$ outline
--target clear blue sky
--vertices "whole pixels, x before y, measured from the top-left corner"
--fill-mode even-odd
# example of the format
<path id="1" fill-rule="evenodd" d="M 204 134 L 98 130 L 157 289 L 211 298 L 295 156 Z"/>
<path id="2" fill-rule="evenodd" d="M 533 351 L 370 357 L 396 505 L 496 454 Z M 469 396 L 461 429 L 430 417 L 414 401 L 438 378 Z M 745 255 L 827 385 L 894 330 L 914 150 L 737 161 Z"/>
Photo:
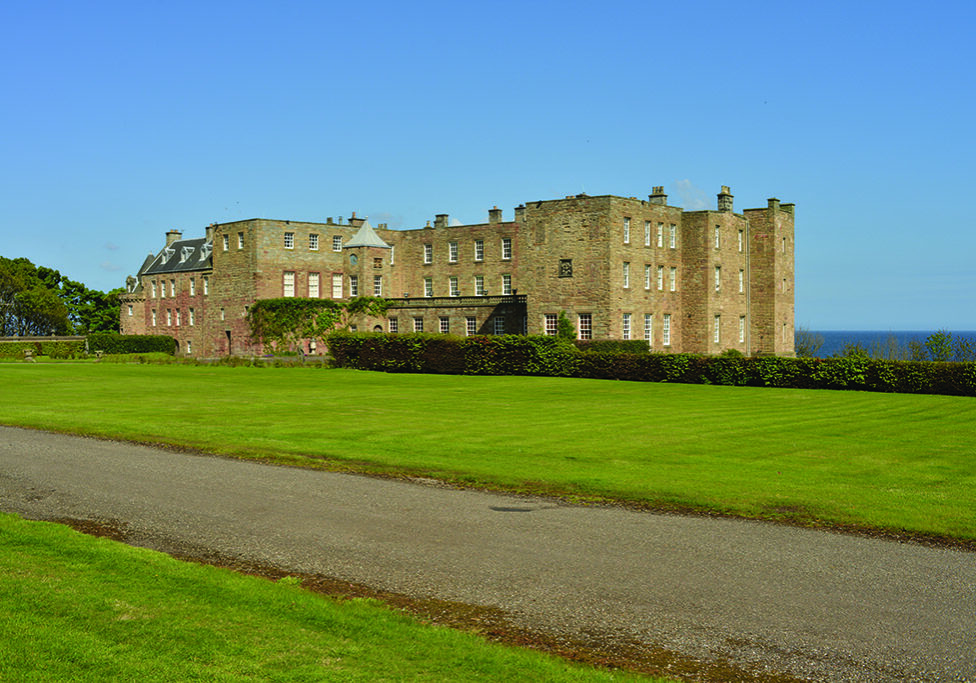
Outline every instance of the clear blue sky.
<path id="1" fill-rule="evenodd" d="M 465 223 L 482 222 L 494 204 L 510 219 L 517 204 L 582 192 L 644 197 L 658 184 L 686 210 L 713 206 L 721 184 L 731 185 L 737 210 L 765 206 L 769 196 L 797 204 L 796 323 L 814 329 L 976 329 L 976 144 L 976 3 L 970 2 L 510 2 L 63 2 L 8 0 L 0 5 L 0 256 L 29 258 L 100 290 L 120 286 L 173 227 L 200 237 L 207 223 L 257 217 L 318 221 L 355 212 L 394 227 L 414 228 L 442 212 Z"/>

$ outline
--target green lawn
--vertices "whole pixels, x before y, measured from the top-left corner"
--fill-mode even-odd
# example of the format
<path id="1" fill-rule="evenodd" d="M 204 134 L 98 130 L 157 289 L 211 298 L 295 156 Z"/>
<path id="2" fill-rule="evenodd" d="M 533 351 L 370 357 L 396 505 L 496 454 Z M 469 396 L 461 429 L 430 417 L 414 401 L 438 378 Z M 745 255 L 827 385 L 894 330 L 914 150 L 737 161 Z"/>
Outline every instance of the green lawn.
<path id="1" fill-rule="evenodd" d="M 629 675 L 579 666 L 540 653 L 488 643 L 469 633 L 425 625 L 370 600 L 338 601 L 316 595 L 283 581 L 277 583 L 224 570 L 181 562 L 156 552 L 85 536 L 60 525 L 25 521 L 9 515 L 0 515 L 0 678 L 5 681 L 423 681 L 585 681 L 636 680 Z"/>
<path id="2" fill-rule="evenodd" d="M 974 541 L 976 531 L 976 398 L 661 384 L 551 378 L 402 375 L 335 370 L 96 364 L 0 364 L 0 423 L 188 446 L 213 452 L 368 471 L 396 472 L 498 486 L 812 523 L 843 524 Z"/>

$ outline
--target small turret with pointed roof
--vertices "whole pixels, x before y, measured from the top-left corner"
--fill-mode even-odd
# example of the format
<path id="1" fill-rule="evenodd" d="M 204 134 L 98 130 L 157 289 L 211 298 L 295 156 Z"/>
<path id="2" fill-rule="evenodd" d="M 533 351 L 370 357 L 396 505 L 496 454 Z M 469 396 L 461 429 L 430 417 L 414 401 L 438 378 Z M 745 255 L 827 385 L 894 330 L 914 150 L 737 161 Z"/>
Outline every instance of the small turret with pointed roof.
<path id="1" fill-rule="evenodd" d="M 374 230 L 367 219 L 364 219 L 357 232 L 343 246 L 343 248 L 370 247 L 387 248 L 391 248 L 391 245 L 387 244 Z"/>

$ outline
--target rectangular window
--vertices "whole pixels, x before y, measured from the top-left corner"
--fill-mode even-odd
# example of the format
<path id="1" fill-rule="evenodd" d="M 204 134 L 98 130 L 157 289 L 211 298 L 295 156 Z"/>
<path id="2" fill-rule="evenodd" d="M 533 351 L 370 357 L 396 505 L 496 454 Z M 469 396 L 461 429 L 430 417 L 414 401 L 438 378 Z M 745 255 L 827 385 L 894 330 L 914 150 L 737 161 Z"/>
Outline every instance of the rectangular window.
<path id="1" fill-rule="evenodd" d="M 745 343 L 745 316 L 740 316 L 739 319 L 738 329 L 739 335 L 739 343 Z"/>
<path id="2" fill-rule="evenodd" d="M 738 252 L 742 253 L 743 249 L 743 245 L 744 235 L 743 230 L 739 229 L 738 232 Z"/>
<path id="3" fill-rule="evenodd" d="M 390 262 L 389 260 L 390 265 L 395 265 L 395 247 L 391 245 L 390 250 Z"/>
<path id="4" fill-rule="evenodd" d="M 194 308 L 190 307 L 188 310 L 188 322 L 190 326 L 195 326 L 195 313 Z"/>
<path id="5" fill-rule="evenodd" d="M 189 292 L 190 296 L 195 296 L 196 292 L 195 291 L 195 278 L 190 278 L 189 281 Z"/>
<path id="6" fill-rule="evenodd" d="M 319 249 L 319 234 L 310 233 L 309 236 L 309 250 L 316 251 Z"/>
<path id="7" fill-rule="evenodd" d="M 502 254 L 502 260 L 510 260 L 512 257 L 512 242 L 511 238 L 502 238 L 501 242 Z"/>
<path id="8" fill-rule="evenodd" d="M 474 261 L 483 261 L 484 255 L 484 244 L 483 240 L 475 240 L 474 245 Z"/>
<path id="9" fill-rule="evenodd" d="M 349 297 L 355 297 L 359 296 L 358 281 L 358 275 L 349 275 Z"/>
<path id="10" fill-rule="evenodd" d="M 424 296 L 429 298 L 434 296 L 433 291 L 433 283 L 432 278 L 424 278 Z"/>
<path id="11" fill-rule="evenodd" d="M 713 340 L 716 344 L 720 343 L 720 324 L 721 316 L 715 314 L 713 324 Z"/>
<path id="12" fill-rule="evenodd" d="M 671 267 L 669 274 L 669 288 L 672 292 L 676 291 L 676 287 L 677 279 L 676 275 L 677 267 Z"/>
<path id="13" fill-rule="evenodd" d="M 152 309 L 151 312 L 151 323 L 154 328 L 157 324 L 157 316 L 156 309 Z"/>
<path id="14" fill-rule="evenodd" d="M 224 252 L 228 251 L 229 249 L 229 235 L 224 234 L 226 235 L 222 235 L 222 248 Z"/>
<path id="15" fill-rule="evenodd" d="M 659 291 L 663 291 L 664 277 L 664 266 L 658 266 L 657 271 L 657 288 Z"/>
<path id="16" fill-rule="evenodd" d="M 238 232 L 238 248 L 239 250 L 244 248 L 244 233 L 242 232 Z"/>
<path id="17" fill-rule="evenodd" d="M 741 268 L 738 272 L 738 289 L 739 293 L 744 293 L 744 272 Z"/>
<path id="18" fill-rule="evenodd" d="M 510 274 L 502 274 L 502 295 L 512 295 L 512 282 Z"/>
<path id="19" fill-rule="evenodd" d="M 308 278 L 308 297 L 315 299 L 320 298 L 320 273 L 309 273 Z M 341 284 L 341 276 L 340 274 L 339 279 Z"/>
<path id="20" fill-rule="evenodd" d="M 373 258 L 373 269 L 375 270 L 377 269 L 382 270 L 383 266 L 383 261 L 382 257 Z"/>
<path id="21" fill-rule="evenodd" d="M 186 353 L 188 354 L 192 353 L 192 341 L 187 339 L 186 344 Z"/>
<path id="22" fill-rule="evenodd" d="M 295 297 L 295 273 L 290 271 L 283 272 L 283 297 Z"/>
<path id="23" fill-rule="evenodd" d="M 208 276 L 204 276 L 202 280 L 203 282 L 203 293 L 205 296 L 209 294 L 209 278 Z"/>
<path id="24" fill-rule="evenodd" d="M 171 279 L 170 282 L 170 295 L 171 297 L 175 297 L 176 288 L 175 283 L 175 279 Z"/>
<path id="25" fill-rule="evenodd" d="M 381 297 L 383 289 L 382 288 L 382 275 L 375 275 L 374 280 L 373 295 L 377 297 Z"/>
<path id="26" fill-rule="evenodd" d="M 630 244 L 630 218 L 626 217 L 623 220 L 623 240 L 625 244 Z"/>
<path id="27" fill-rule="evenodd" d="M 716 225 L 714 228 L 714 249 L 720 249 L 720 226 Z"/>
<path id="28" fill-rule="evenodd" d="M 226 317 L 225 310 L 222 306 L 220 309 L 220 319 L 221 321 L 225 321 Z"/>
<path id="29" fill-rule="evenodd" d="M 653 343 L 653 315 L 648 313 L 649 314 L 644 314 L 644 339 L 648 344 L 649 348 Z"/>
<path id="30" fill-rule="evenodd" d="M 335 252 L 342 252 L 342 235 L 334 235 L 332 238 L 332 250 Z"/>
<path id="31" fill-rule="evenodd" d="M 388 331 L 390 334 L 394 334 L 398 333 L 398 318 L 388 318 Z"/>
<path id="32" fill-rule="evenodd" d="M 631 337 L 631 313 L 624 313 L 622 317 L 622 338 L 625 340 L 629 340 Z"/>
<path id="33" fill-rule="evenodd" d="M 439 319 L 439 329 L 440 333 L 444 334 L 448 334 L 450 331 L 450 322 L 449 317 L 441 316 Z"/>
<path id="34" fill-rule="evenodd" d="M 658 223 L 657 228 L 657 247 L 662 248 L 663 244 L 664 224 L 662 223 Z"/>
<path id="35" fill-rule="evenodd" d="M 413 332 L 424 332 L 424 322 L 422 317 L 413 317 Z"/>
<path id="36" fill-rule="evenodd" d="M 458 262 L 458 243 L 453 241 L 449 243 L 449 262 L 454 263 Z"/>
<path id="37" fill-rule="evenodd" d="M 423 247 L 424 251 L 423 256 L 423 264 L 431 264 L 433 259 L 433 248 L 432 244 L 424 244 Z"/>
<path id="38" fill-rule="evenodd" d="M 676 248 L 676 241 L 677 227 L 675 224 L 671 224 L 670 227 L 669 248 L 674 249 Z"/>
<path id="39" fill-rule="evenodd" d="M 171 309 L 167 309 L 166 314 L 166 322 L 167 326 L 172 326 L 172 313 Z"/>
<path id="40" fill-rule="evenodd" d="M 505 318 L 501 316 L 496 316 L 493 320 L 493 334 L 499 336 L 505 334 Z"/>
<path id="41" fill-rule="evenodd" d="M 129 304 L 127 307 L 127 313 L 129 317 L 133 317 L 133 305 Z"/>
<path id="42" fill-rule="evenodd" d="M 151 297 L 154 298 L 157 296 L 156 287 L 156 281 L 152 280 L 150 284 L 151 284 Z"/>
<path id="43" fill-rule="evenodd" d="M 294 249 L 294 240 L 295 232 L 284 232 L 284 249 Z"/>
<path id="44" fill-rule="evenodd" d="M 662 322 L 662 344 L 665 346 L 671 346 L 671 314 L 664 314 Z"/>
<path id="45" fill-rule="evenodd" d="M 459 296 L 458 279 L 456 276 L 451 276 L 449 279 L 449 288 L 450 296 L 455 297 Z"/>
<path id="46" fill-rule="evenodd" d="M 578 338 L 581 340 L 592 340 L 592 313 L 580 313 L 578 316 Z"/>
<path id="47" fill-rule="evenodd" d="M 644 221 L 644 246 L 651 246 L 651 221 Z"/>
<path id="48" fill-rule="evenodd" d="M 477 324 L 475 316 L 467 316 L 466 319 L 466 334 L 469 336 L 477 334 Z"/>
<path id="49" fill-rule="evenodd" d="M 624 261 L 622 270 L 623 288 L 630 288 L 630 263 Z"/>
<path id="50" fill-rule="evenodd" d="M 483 296 L 486 294 L 484 284 L 484 277 L 481 275 L 476 275 L 474 279 L 475 289 L 475 294 L 478 296 Z"/>
<path id="51" fill-rule="evenodd" d="M 645 290 L 649 290 L 651 287 L 651 264 L 645 264 L 644 269 L 644 286 Z"/>
<path id="52" fill-rule="evenodd" d="M 555 314 L 544 314 L 544 321 L 545 326 L 544 330 L 546 336 L 556 336 L 558 328 L 558 316 Z"/>
<path id="53" fill-rule="evenodd" d="M 720 291 L 721 275 L 721 266 L 715 266 L 714 271 L 714 287 L 716 292 Z"/>

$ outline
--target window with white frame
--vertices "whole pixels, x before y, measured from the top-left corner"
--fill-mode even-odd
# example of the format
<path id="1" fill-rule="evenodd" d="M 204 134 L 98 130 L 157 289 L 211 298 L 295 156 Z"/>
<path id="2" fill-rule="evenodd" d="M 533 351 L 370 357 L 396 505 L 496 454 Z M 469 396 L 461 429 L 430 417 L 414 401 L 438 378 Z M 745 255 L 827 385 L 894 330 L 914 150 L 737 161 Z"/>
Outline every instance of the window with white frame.
<path id="1" fill-rule="evenodd" d="M 395 247 L 391 245 L 390 250 L 390 259 L 389 261 L 390 265 L 395 265 Z"/>
<path id="2" fill-rule="evenodd" d="M 484 257 L 484 240 L 474 240 L 474 261 L 483 261 Z"/>
<path id="3" fill-rule="evenodd" d="M 172 313 L 171 309 L 167 309 L 166 312 L 166 322 L 167 326 L 172 326 Z"/>
<path id="4" fill-rule="evenodd" d="M 662 318 L 662 345 L 667 346 L 671 346 L 671 314 L 664 314 Z"/>
<path id="5" fill-rule="evenodd" d="M 355 297 L 359 296 L 358 279 L 358 275 L 349 275 L 349 297 Z"/>
<path id="6" fill-rule="evenodd" d="M 663 248 L 664 240 L 664 224 L 659 222 L 657 225 L 657 247 Z"/>
<path id="7" fill-rule="evenodd" d="M 630 244 L 630 228 L 631 220 L 628 216 L 623 219 L 623 240 L 625 244 Z"/>
<path id="8" fill-rule="evenodd" d="M 670 224 L 669 248 L 674 249 L 676 248 L 676 244 L 677 228 L 676 224 Z"/>
<path id="9" fill-rule="evenodd" d="M 502 274 L 502 295 L 512 295 L 512 280 L 510 274 Z"/>
<path id="10" fill-rule="evenodd" d="M 189 292 L 190 296 L 195 296 L 196 293 L 195 288 L 195 278 L 190 277 L 189 282 Z"/>
<path id="11" fill-rule="evenodd" d="M 433 260 L 433 244 L 423 244 L 423 264 L 431 264 Z"/>
<path id="12" fill-rule="evenodd" d="M 450 321 L 449 317 L 445 316 L 441 316 L 439 319 L 439 329 L 440 333 L 444 334 L 448 334 L 450 331 Z"/>
<path id="13" fill-rule="evenodd" d="M 332 250 L 335 252 L 342 252 L 342 235 L 334 235 L 332 238 Z"/>
<path id="14" fill-rule="evenodd" d="M 624 262 L 623 265 L 622 272 L 623 288 L 630 288 L 630 262 Z"/>
<path id="15" fill-rule="evenodd" d="M 449 243 L 449 262 L 454 263 L 458 262 L 458 243 L 453 241 Z"/>
<path id="16" fill-rule="evenodd" d="M 716 344 L 720 343 L 720 329 L 721 315 L 714 315 L 713 322 L 713 340 Z"/>
<path id="17" fill-rule="evenodd" d="M 458 279 L 456 276 L 451 276 L 449 279 L 449 288 L 450 296 L 455 297 L 459 296 Z"/>
<path id="18" fill-rule="evenodd" d="M 744 270 L 740 269 L 738 272 L 738 289 L 739 293 L 744 293 Z"/>
<path id="19" fill-rule="evenodd" d="M 738 329 L 739 343 L 745 343 L 745 316 L 740 316 L 739 318 Z"/>
<path id="20" fill-rule="evenodd" d="M 151 284 L 151 296 L 152 298 L 156 298 L 157 294 L 156 287 L 157 284 L 155 280 L 152 280 L 150 284 Z"/>
<path id="21" fill-rule="evenodd" d="M 284 232 L 284 249 L 294 249 L 294 240 L 295 232 Z"/>
<path id="22" fill-rule="evenodd" d="M 220 309 L 220 318 L 221 322 L 226 320 L 226 315 L 225 310 L 222 306 Z"/>
<path id="23" fill-rule="evenodd" d="M 424 279 L 424 296 L 429 298 L 434 296 L 433 289 L 433 282 L 432 278 L 428 277 Z"/>
<path id="24" fill-rule="evenodd" d="M 720 291 L 721 275 L 721 266 L 714 266 L 714 287 L 716 292 Z"/>
<path id="25" fill-rule="evenodd" d="M 501 316 L 497 316 L 493 318 L 493 334 L 499 336 L 505 334 L 505 318 Z"/>
<path id="26" fill-rule="evenodd" d="M 320 273 L 309 273 L 308 278 L 308 297 L 315 299 L 320 298 Z M 340 274 L 339 279 L 341 284 L 341 276 Z"/>
<path id="27" fill-rule="evenodd" d="M 424 332 L 424 322 L 422 317 L 413 317 L 413 332 Z"/>
<path id="28" fill-rule="evenodd" d="M 720 249 L 721 245 L 720 244 L 720 226 L 716 225 L 714 228 L 714 249 Z"/>
<path id="29" fill-rule="evenodd" d="M 222 250 L 225 252 L 229 250 L 229 235 L 224 234 L 226 235 L 222 235 Z"/>
<path id="30" fill-rule="evenodd" d="M 644 269 L 644 286 L 645 290 L 649 290 L 651 287 L 652 272 L 650 264 L 645 264 Z"/>
<path id="31" fill-rule="evenodd" d="M 644 245 L 649 247 L 651 244 L 651 221 L 644 221 Z"/>
<path id="32" fill-rule="evenodd" d="M 398 333 L 398 318 L 394 318 L 390 317 L 392 318 L 388 318 L 388 331 L 390 334 L 394 334 Z"/>
<path id="33" fill-rule="evenodd" d="M 657 266 L 657 288 L 659 291 L 663 291 L 664 285 L 664 266 Z"/>
<path id="34" fill-rule="evenodd" d="M 502 256 L 501 255 L 502 260 L 510 260 L 512 257 L 512 242 L 511 238 L 502 238 L 501 242 Z"/>
<path id="35" fill-rule="evenodd" d="M 127 313 L 129 317 L 133 317 L 133 306 L 134 305 L 130 304 L 127 307 Z"/>
<path id="36" fill-rule="evenodd" d="M 469 336 L 477 334 L 477 322 L 475 316 L 466 316 L 466 334 Z"/>
<path id="37" fill-rule="evenodd" d="M 483 296 L 487 293 L 485 291 L 484 280 L 484 276 L 480 275 L 477 275 L 474 277 L 475 293 L 478 296 Z"/>
<path id="38" fill-rule="evenodd" d="M 544 314 L 544 333 L 548 336 L 556 336 L 558 329 L 558 318 L 557 314 Z"/>
<path id="39" fill-rule="evenodd" d="M 203 295 L 205 296 L 209 295 L 209 277 L 205 275 L 202 279 L 203 285 Z"/>
<path id="40" fill-rule="evenodd" d="M 238 248 L 239 250 L 244 248 L 244 233 L 242 232 L 238 232 Z"/>
<path id="41" fill-rule="evenodd" d="M 295 272 L 289 271 L 283 272 L 283 297 L 295 297 Z"/>
<path id="42" fill-rule="evenodd" d="M 157 326 L 157 314 L 156 309 L 152 309 L 151 312 L 151 323 L 153 327 Z"/>
<path id="43" fill-rule="evenodd" d="M 382 279 L 382 275 L 374 275 L 373 291 L 373 295 L 377 297 L 381 297 L 383 292 Z"/>
<path id="44" fill-rule="evenodd" d="M 592 313 L 579 313 L 578 318 L 577 332 L 579 340 L 592 340 Z"/>
<path id="45" fill-rule="evenodd" d="M 188 323 L 191 327 L 195 325 L 195 311 L 193 307 L 188 308 Z"/>
<path id="46" fill-rule="evenodd" d="M 676 291 L 677 277 L 676 273 L 678 268 L 671 266 L 669 274 L 669 288 L 672 292 Z"/>
<path id="47" fill-rule="evenodd" d="M 187 339 L 186 344 L 186 353 L 188 354 L 192 353 L 192 341 Z"/>
<path id="48" fill-rule="evenodd" d="M 319 235 L 315 233 L 309 233 L 309 250 L 313 251 L 317 251 L 319 248 Z"/>
<path id="49" fill-rule="evenodd" d="M 176 280 L 171 278 L 170 283 L 170 295 L 171 297 L 175 297 L 176 287 Z"/>
<path id="50" fill-rule="evenodd" d="M 738 252 L 743 252 L 744 230 L 738 230 L 737 239 Z"/>
<path id="51" fill-rule="evenodd" d="M 649 348 L 653 343 L 653 316 L 649 313 L 644 313 L 644 339 L 648 344 Z"/>
<path id="52" fill-rule="evenodd" d="M 625 340 L 629 340 L 631 337 L 631 313 L 624 313 L 622 316 L 622 338 Z"/>

